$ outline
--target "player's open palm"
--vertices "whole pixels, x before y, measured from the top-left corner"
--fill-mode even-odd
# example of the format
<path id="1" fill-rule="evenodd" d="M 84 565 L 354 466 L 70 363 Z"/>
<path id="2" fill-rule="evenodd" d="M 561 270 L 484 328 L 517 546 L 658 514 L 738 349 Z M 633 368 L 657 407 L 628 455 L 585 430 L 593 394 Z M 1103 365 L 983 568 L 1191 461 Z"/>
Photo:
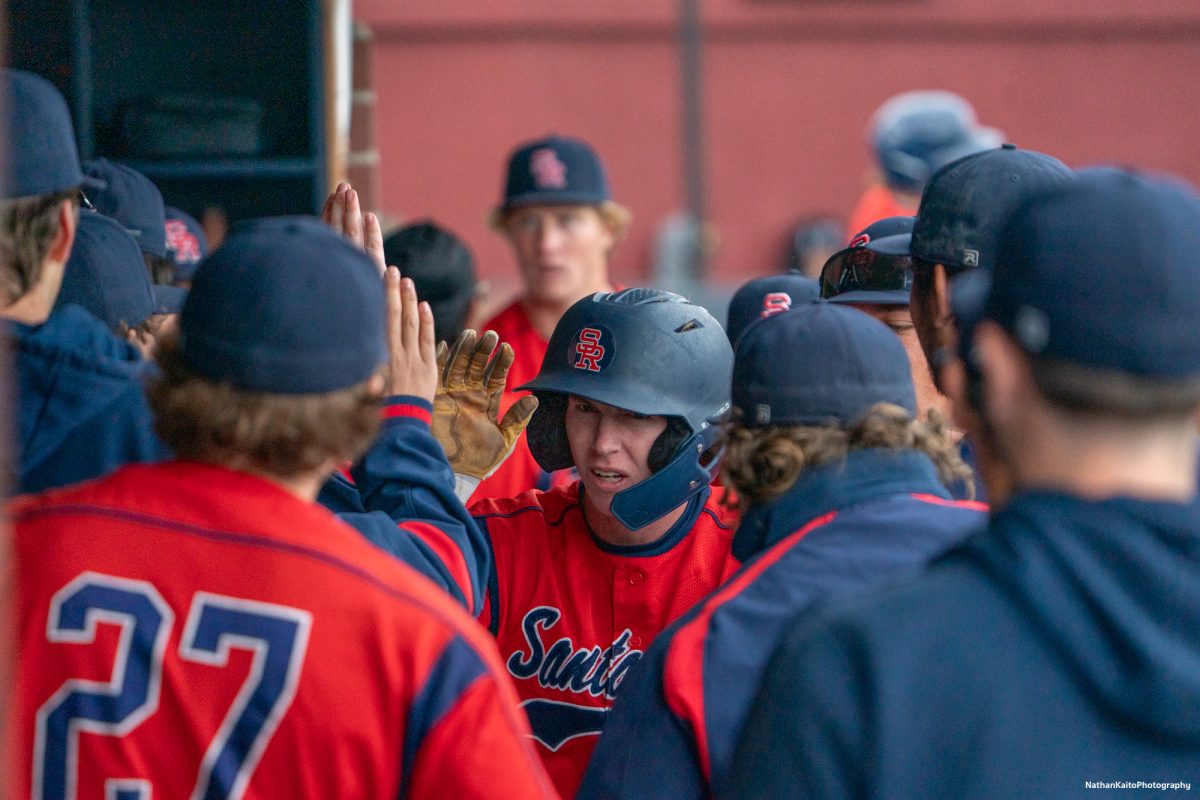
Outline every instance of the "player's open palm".
<path id="1" fill-rule="evenodd" d="M 471 329 L 462 333 L 451 348 L 447 349 L 444 343 L 439 347 L 438 360 L 440 379 L 434 404 L 433 433 L 442 445 L 455 472 L 479 479 L 487 477 L 506 459 L 537 407 L 537 399 L 532 396 L 523 397 L 511 406 L 501 420 L 499 415 L 501 400 L 514 355 L 512 348 L 506 343 L 497 347 L 498 335 L 489 330 L 480 337 Z"/>
<path id="2" fill-rule="evenodd" d="M 397 267 L 388 267 L 385 272 L 384 281 L 387 303 L 387 317 L 389 364 L 386 394 L 392 395 L 408 395 L 422 398 L 432 404 L 438 384 L 438 368 L 434 336 L 434 321 L 430 306 L 425 302 L 418 303 L 415 286 L 411 279 L 401 277 Z"/>

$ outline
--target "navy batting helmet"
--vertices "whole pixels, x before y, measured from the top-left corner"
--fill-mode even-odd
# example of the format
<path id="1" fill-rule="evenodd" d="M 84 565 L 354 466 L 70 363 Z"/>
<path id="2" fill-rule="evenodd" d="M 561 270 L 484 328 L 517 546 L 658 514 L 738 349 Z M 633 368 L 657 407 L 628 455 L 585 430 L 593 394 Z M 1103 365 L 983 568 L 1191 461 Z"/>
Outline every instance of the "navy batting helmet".
<path id="1" fill-rule="evenodd" d="M 875 113 L 871 128 L 871 139 L 887 183 L 893 189 L 919 194 L 935 170 L 965 155 L 999 146 L 1003 141 L 1003 134 L 999 130 L 978 126 L 973 107 L 959 95 L 945 91 L 913 91 L 900 94 L 888 100 Z"/>
<path id="2" fill-rule="evenodd" d="M 591 295 L 572 305 L 556 325 L 538 376 L 518 389 L 532 390 L 541 402 L 528 427 L 528 445 L 538 463 L 549 472 L 574 465 L 565 433 L 566 397 L 573 395 L 645 415 L 666 417 L 669 422 L 650 452 L 649 465 L 653 475 L 614 496 L 610 508 L 617 521 L 634 531 L 656 520 L 702 490 L 716 474 L 720 453 L 712 451 L 717 431 L 711 421 L 729 410 L 733 353 L 723 329 L 708 311 L 679 295 L 660 290 L 639 288 Z"/>

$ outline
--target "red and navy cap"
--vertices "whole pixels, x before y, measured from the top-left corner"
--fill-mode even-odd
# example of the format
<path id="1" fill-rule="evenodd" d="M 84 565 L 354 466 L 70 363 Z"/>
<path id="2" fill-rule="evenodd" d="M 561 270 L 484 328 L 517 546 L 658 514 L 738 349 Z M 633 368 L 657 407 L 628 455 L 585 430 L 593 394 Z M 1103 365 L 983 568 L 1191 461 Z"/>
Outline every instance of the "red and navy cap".
<path id="1" fill-rule="evenodd" d="M 908 305 L 912 284 L 912 263 L 910 248 L 915 218 L 910 216 L 895 216 L 878 220 L 857 234 L 847 247 L 832 255 L 824 265 L 821 275 L 821 297 L 835 303 L 853 303 L 895 305 Z"/>
<path id="2" fill-rule="evenodd" d="M 892 403 L 916 415 L 915 392 L 908 358 L 901 342 L 887 326 L 858 309 L 826 303 L 813 303 L 755 321 L 744 332 L 735 351 L 732 387 L 733 418 L 745 426 L 849 424 L 858 419 L 877 403 Z M 805 354 L 788 360 L 786 368 L 781 368 L 780 353 Z"/>
<path id="3" fill-rule="evenodd" d="M 175 280 L 190 281 L 200 262 L 208 254 L 208 245 L 206 236 L 201 225 L 195 218 L 178 208 L 168 206 L 164 208 L 165 218 L 164 228 L 167 259 L 173 263 Z"/>
<path id="4" fill-rule="evenodd" d="M 592 147 L 581 139 L 553 135 L 521 145 L 510 157 L 500 210 L 504 212 L 524 206 L 553 204 L 598 205 L 612 199 L 608 179 L 603 165 Z"/>

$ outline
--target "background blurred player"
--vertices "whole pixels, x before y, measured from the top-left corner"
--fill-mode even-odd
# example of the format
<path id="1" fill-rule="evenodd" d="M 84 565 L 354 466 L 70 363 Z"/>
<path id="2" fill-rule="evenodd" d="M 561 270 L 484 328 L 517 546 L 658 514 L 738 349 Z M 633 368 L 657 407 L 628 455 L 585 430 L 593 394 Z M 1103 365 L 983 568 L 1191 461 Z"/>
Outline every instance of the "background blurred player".
<path id="1" fill-rule="evenodd" d="M 471 318 L 476 294 L 476 272 L 474 258 L 464 242 L 453 233 L 429 219 L 400 228 L 383 238 L 385 263 L 396 267 L 415 283 L 418 297 L 431 305 L 434 316 L 437 341 L 454 342 Z"/>
<path id="2" fill-rule="evenodd" d="M 1200 508 L 1196 503 L 1195 421 L 1200 405 L 1200 340 L 1191 334 L 1200 297 L 1200 197 L 1177 184 L 1101 169 L 1080 175 L 1074 184 L 1036 191 L 1009 216 L 989 258 L 995 277 L 970 351 L 982 376 L 980 410 L 1015 478 L 1015 492 L 984 532 L 942 557 L 921 577 L 885 592 L 834 606 L 796 629 L 777 650 L 738 750 L 730 796 L 1032 798 L 1077 796 L 1102 781 L 1191 782 L 1200 758 L 1200 559 Z"/>
<path id="3" fill-rule="evenodd" d="M 876 110 L 869 125 L 868 134 L 880 179 L 869 187 L 850 214 L 847 226 L 847 238 L 879 219 L 896 216 L 910 216 L 916 212 L 924 188 L 932 175 L 943 166 L 966 155 L 999 146 L 1005 139 L 1000 131 L 979 125 L 973 107 L 962 97 L 951 92 L 938 90 L 920 90 L 901 93 L 889 99 Z"/>
<path id="4" fill-rule="evenodd" d="M 521 145 L 509 158 L 502 202 L 493 215 L 493 226 L 505 236 L 512 248 L 524 285 L 523 294 L 479 328 L 497 332 L 501 342 L 511 345 L 515 356 L 510 372 L 509 386 L 523 386 L 538 375 L 550 336 L 561 316 L 578 300 L 596 292 L 613 290 L 608 270 L 609 256 L 628 228 L 630 213 L 613 200 L 605 168 L 591 146 L 576 138 L 551 136 Z M 548 489 L 552 479 L 539 468 L 523 437 L 518 440 L 512 456 L 478 488 L 475 497 L 510 497 L 531 488 Z M 515 393 L 503 400 L 501 411 L 506 410 L 522 393 Z M 558 476 L 558 484 L 569 482 L 569 476 Z"/>
<path id="5" fill-rule="evenodd" d="M 442 590 L 380 552 L 312 501 L 326 473 L 367 446 L 375 432 L 381 394 L 430 399 L 437 381 L 431 316 L 393 269 L 387 276 L 387 305 L 372 261 L 317 221 L 284 218 L 257 222 L 236 231 L 199 270 L 183 314 L 181 339 L 159 353 L 165 375 L 152 394 L 158 430 L 182 460 L 126 468 L 103 480 L 17 502 L 12 509 L 19 574 L 16 587 L 21 665 L 13 713 L 19 744 L 8 757 L 5 780 L 13 797 L 365 797 L 549 797 L 553 793 L 525 737 L 527 729 L 489 639 Z"/>

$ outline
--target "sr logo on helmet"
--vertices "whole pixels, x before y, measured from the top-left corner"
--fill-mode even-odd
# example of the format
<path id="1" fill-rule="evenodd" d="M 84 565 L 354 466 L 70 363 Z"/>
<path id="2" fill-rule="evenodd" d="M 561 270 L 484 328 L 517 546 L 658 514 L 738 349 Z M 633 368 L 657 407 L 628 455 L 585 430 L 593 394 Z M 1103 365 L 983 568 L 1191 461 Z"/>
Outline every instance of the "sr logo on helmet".
<path id="1" fill-rule="evenodd" d="M 612 360 L 614 354 L 613 339 L 607 328 L 597 325 L 587 325 L 579 329 L 575 336 L 569 354 L 571 366 L 575 369 L 586 372 L 598 373 L 604 370 Z"/>

